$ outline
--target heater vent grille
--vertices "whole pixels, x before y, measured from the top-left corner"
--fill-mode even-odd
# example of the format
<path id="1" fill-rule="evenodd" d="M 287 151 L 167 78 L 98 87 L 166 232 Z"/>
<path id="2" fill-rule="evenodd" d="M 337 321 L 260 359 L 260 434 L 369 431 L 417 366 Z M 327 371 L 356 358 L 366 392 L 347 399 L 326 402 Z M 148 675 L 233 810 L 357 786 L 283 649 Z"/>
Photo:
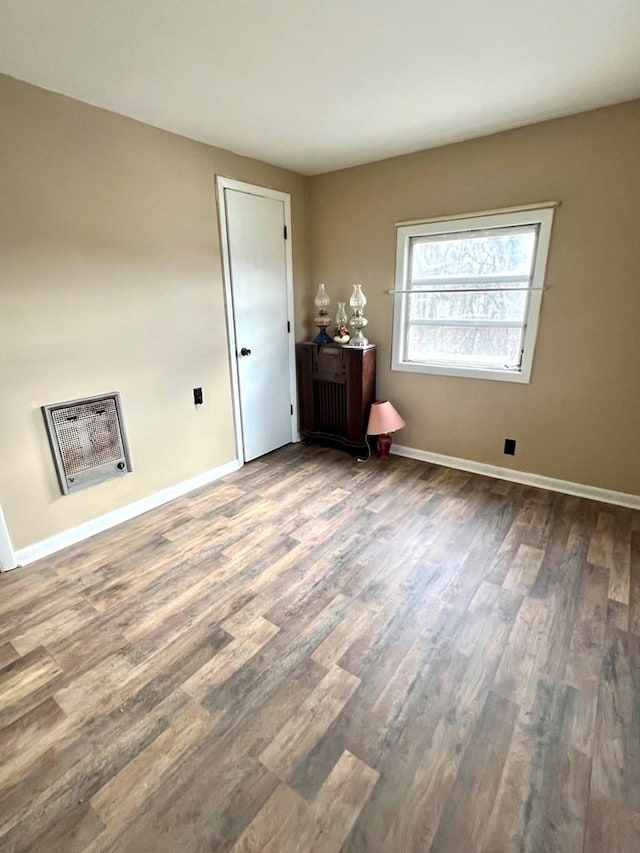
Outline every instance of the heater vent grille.
<path id="1" fill-rule="evenodd" d="M 347 406 L 346 385 L 334 382 L 320 380 L 314 383 L 314 404 L 315 428 L 322 432 L 338 435 L 344 434 L 347 423 Z"/>
<path id="2" fill-rule="evenodd" d="M 61 489 L 64 494 L 128 472 L 131 468 L 121 412 L 119 394 L 113 393 L 106 395 L 47 406 L 43 410 Z"/>

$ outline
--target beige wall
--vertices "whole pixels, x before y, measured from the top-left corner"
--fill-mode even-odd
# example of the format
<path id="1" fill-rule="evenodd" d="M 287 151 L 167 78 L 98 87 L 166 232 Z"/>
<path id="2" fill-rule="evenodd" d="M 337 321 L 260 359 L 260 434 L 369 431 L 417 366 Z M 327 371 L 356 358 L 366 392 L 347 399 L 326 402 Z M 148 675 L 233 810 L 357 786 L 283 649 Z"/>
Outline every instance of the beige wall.
<path id="1" fill-rule="evenodd" d="M 403 445 L 634 494 L 640 494 L 640 357 L 640 100 L 487 137 L 312 178 L 311 183 L 312 282 L 324 281 L 333 300 L 349 297 L 351 283 L 362 283 L 368 299 L 369 338 L 379 346 L 378 397 L 391 399 L 408 423 L 395 440 Z M 394 286 L 395 222 L 548 201 L 561 201 L 555 218 L 533 372 L 528 385 L 390 371 L 392 298 L 384 292 Z M 501 453 L 505 436 L 517 439 L 517 455 L 512 458 Z"/>
<path id="2" fill-rule="evenodd" d="M 351 283 L 363 282 L 368 299 L 369 337 L 379 345 L 378 397 L 391 397 L 409 424 L 395 439 L 409 446 L 635 494 L 640 493 L 640 457 L 634 444 L 640 432 L 640 385 L 637 350 L 640 324 L 640 101 L 310 179 L 195 142 L 0 76 L 0 499 L 15 547 L 21 548 L 224 463 L 235 457 L 214 182 L 217 173 L 289 192 L 292 196 L 296 338 L 309 337 L 312 298 L 318 281 L 325 280 L 332 299 L 348 298 Z M 556 215 L 532 381 L 527 385 L 390 372 L 392 301 L 384 292 L 394 285 L 395 221 L 503 207 L 553 199 L 563 202 Z M 39 409 L 44 404 L 111 390 L 121 390 L 134 467 L 132 475 L 61 498 Z M 501 454 L 505 436 L 519 441 L 515 459 Z M 191 388 L 204 388 L 205 405 L 197 411 L 191 403 Z M 306 259 L 313 248 L 312 277 Z"/>
<path id="3" fill-rule="evenodd" d="M 295 287 L 301 296 L 296 308 L 296 331 L 302 335 L 307 279 L 306 178 L 219 150 L 0 76 L 0 501 L 15 548 L 23 547 L 234 459 L 235 451 L 214 183 L 216 173 L 289 192 L 292 196 Z M 39 406 L 111 390 L 121 391 L 134 469 L 132 474 L 63 498 L 59 492 Z M 206 404 L 197 411 L 192 403 L 192 387 L 202 385 Z"/>

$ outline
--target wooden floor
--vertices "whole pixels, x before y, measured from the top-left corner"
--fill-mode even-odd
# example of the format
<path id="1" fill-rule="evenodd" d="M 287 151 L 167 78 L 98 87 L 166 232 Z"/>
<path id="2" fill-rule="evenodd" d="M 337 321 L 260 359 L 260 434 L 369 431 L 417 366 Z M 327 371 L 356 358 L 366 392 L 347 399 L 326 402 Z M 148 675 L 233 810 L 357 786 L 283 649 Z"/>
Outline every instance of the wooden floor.
<path id="1" fill-rule="evenodd" d="M 228 851 L 387 853 L 501 851 L 630 853 L 640 850 L 640 513 L 399 458 L 359 465 L 337 450 L 289 446 L 202 490 L 43 561 L 0 577 L 0 850 L 5 851 Z"/>

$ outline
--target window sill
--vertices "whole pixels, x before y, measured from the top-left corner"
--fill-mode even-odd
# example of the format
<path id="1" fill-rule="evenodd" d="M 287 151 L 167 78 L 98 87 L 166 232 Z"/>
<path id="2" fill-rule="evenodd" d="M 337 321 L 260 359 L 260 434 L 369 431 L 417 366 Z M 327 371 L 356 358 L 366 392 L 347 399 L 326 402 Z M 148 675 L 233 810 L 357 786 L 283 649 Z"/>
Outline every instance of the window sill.
<path id="1" fill-rule="evenodd" d="M 392 371 L 418 373 L 487 380 L 508 382 L 520 384 L 530 384 L 530 368 L 527 372 L 524 367 L 518 371 L 510 371 L 486 368 L 469 368 L 413 362 L 401 362 L 393 360 L 391 367 Z"/>

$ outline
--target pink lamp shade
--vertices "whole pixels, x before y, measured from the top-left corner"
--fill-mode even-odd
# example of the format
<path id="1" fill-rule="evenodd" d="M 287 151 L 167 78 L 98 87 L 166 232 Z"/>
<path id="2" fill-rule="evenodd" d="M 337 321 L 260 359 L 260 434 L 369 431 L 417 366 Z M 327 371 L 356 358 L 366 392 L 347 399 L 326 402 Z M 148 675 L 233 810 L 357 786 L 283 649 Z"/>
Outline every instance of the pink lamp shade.
<path id="1" fill-rule="evenodd" d="M 389 401 L 374 402 L 371 406 L 367 434 L 372 435 L 381 435 L 391 433 L 403 428 L 406 425 L 404 421 Z"/>

